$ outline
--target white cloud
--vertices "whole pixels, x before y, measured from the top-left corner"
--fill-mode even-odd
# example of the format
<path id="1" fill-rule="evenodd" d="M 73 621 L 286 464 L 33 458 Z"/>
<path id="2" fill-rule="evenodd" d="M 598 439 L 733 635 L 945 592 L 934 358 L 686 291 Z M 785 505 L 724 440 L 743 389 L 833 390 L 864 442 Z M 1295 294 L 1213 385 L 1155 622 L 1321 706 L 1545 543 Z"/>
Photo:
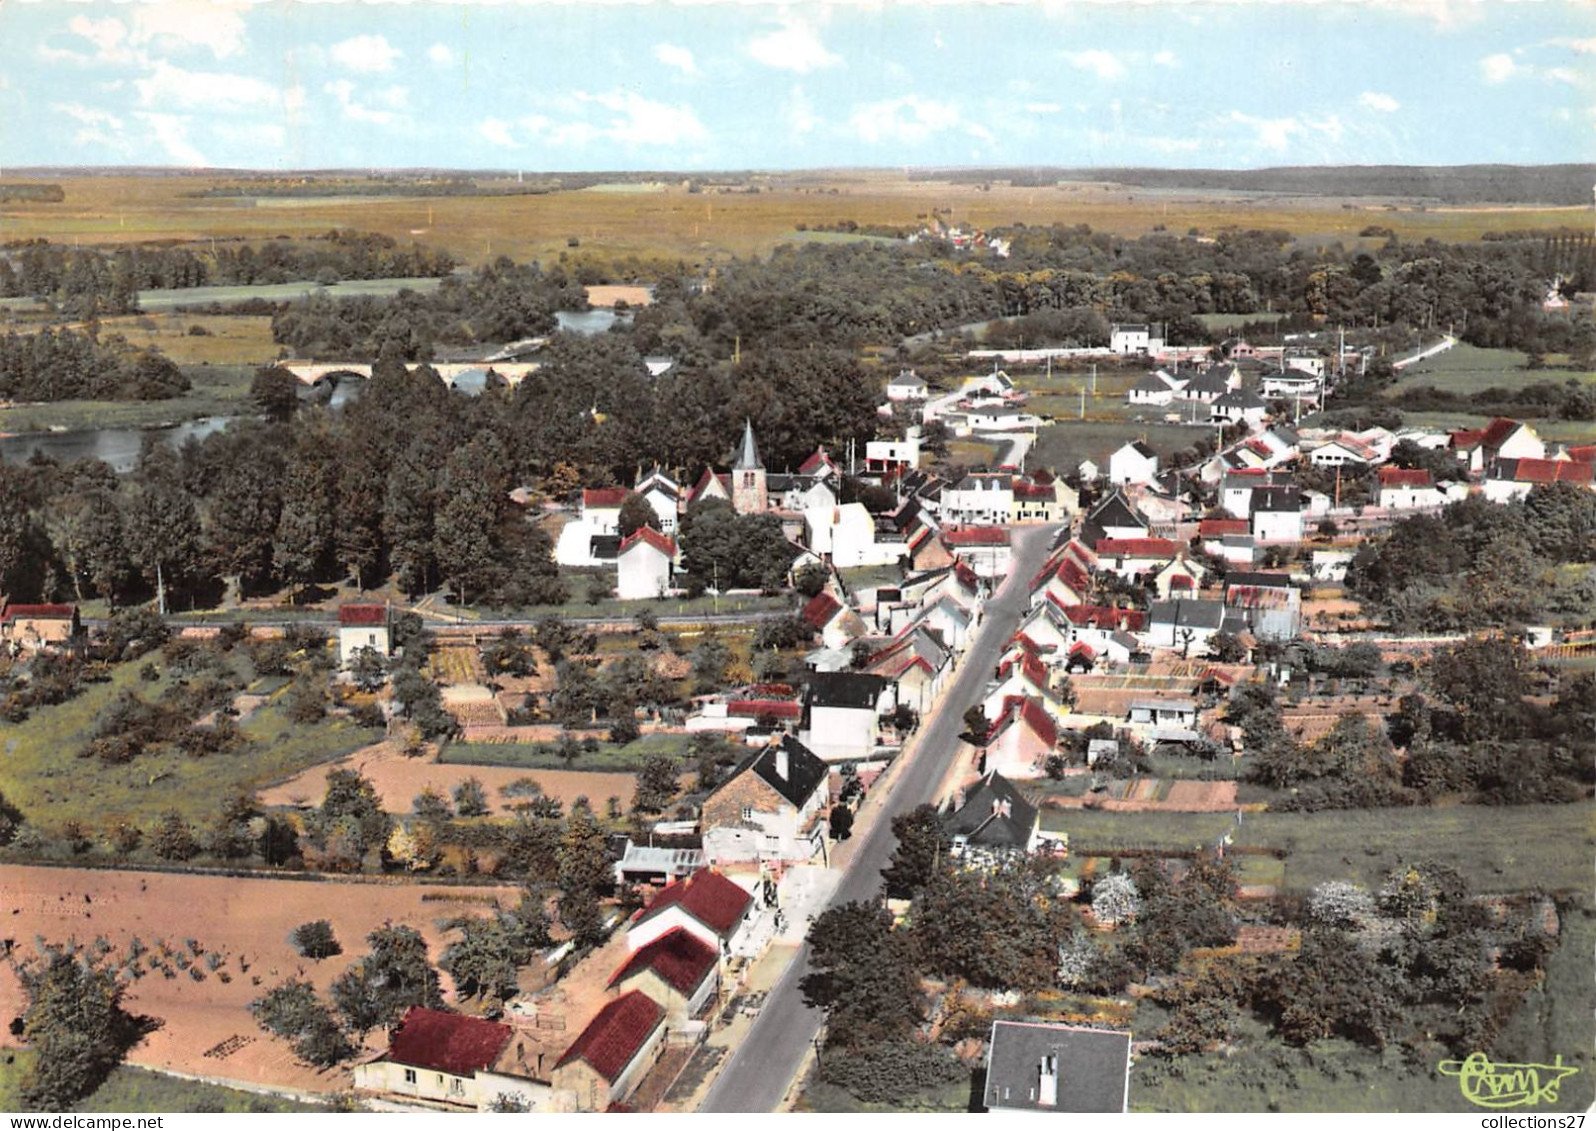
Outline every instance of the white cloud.
<path id="1" fill-rule="evenodd" d="M 139 96 L 139 103 L 144 106 L 173 106 L 181 108 L 232 109 L 275 103 L 279 93 L 269 84 L 249 76 L 229 73 L 187 71 L 160 60 L 156 63 L 153 72 L 146 77 L 133 80 Z"/>
<path id="2" fill-rule="evenodd" d="M 358 73 L 377 73 L 391 70 L 402 52 L 391 45 L 383 35 L 359 35 L 336 44 L 328 51 L 333 63 L 342 68 Z"/>
<path id="3" fill-rule="evenodd" d="M 1572 68 L 1564 67 L 1553 67 L 1546 69 L 1543 73 L 1548 78 L 1571 85 L 1580 85 L 1582 81 L 1581 75 Z"/>
<path id="4" fill-rule="evenodd" d="M 667 66 L 674 68 L 689 76 L 697 76 L 701 73 L 697 65 L 692 52 L 686 48 L 666 43 L 661 43 L 654 46 L 653 54 L 656 59 Z"/>
<path id="5" fill-rule="evenodd" d="M 1122 77 L 1125 72 L 1125 66 L 1113 53 L 1099 48 L 1076 52 L 1066 52 L 1065 57 L 1075 68 L 1086 71 L 1105 81 L 1109 81 Z"/>
<path id="6" fill-rule="evenodd" d="M 1060 113 L 1064 108 L 1061 104 L 1044 102 L 1031 102 L 1023 106 L 1027 113 L 1048 115 Z"/>
<path id="7" fill-rule="evenodd" d="M 1358 101 L 1359 105 L 1367 109 L 1382 113 L 1391 113 L 1397 111 L 1401 105 L 1397 99 L 1387 94 L 1377 92 L 1367 91 L 1360 94 Z"/>
<path id="8" fill-rule="evenodd" d="M 849 127 L 860 139 L 872 144 L 885 141 L 914 144 L 924 141 L 935 134 L 959 127 L 962 122 L 961 113 L 953 104 L 912 94 L 901 97 L 857 106 L 849 117 Z"/>
<path id="9" fill-rule="evenodd" d="M 427 57 L 434 65 L 447 66 L 454 62 L 454 52 L 446 45 L 442 43 L 435 43 L 428 48 Z"/>
<path id="10" fill-rule="evenodd" d="M 1596 38 L 1589 38 L 1585 39 L 1565 39 L 1552 41 L 1554 45 L 1567 47 L 1579 54 L 1596 54 Z"/>
<path id="11" fill-rule="evenodd" d="M 1272 151 L 1281 152 L 1288 148 L 1292 137 L 1303 132 L 1304 126 L 1294 118 L 1265 119 L 1233 111 L 1229 116 L 1230 121 L 1247 126 L 1253 130 L 1260 145 Z"/>
<path id="12" fill-rule="evenodd" d="M 111 112 L 77 103 L 52 103 L 52 109 L 64 113 L 82 124 L 92 126 L 103 125 L 115 130 L 120 130 L 123 125 L 123 120 Z"/>
<path id="13" fill-rule="evenodd" d="M 282 150 L 286 142 L 286 130 L 280 125 L 265 123 L 247 123 L 225 122 L 213 125 L 213 132 L 223 140 L 246 149 L 252 154 L 252 159 L 263 150 Z"/>
<path id="14" fill-rule="evenodd" d="M 759 62 L 769 67 L 803 73 L 840 65 L 843 59 L 825 47 L 815 29 L 806 23 L 788 20 L 781 29 L 754 38 L 748 45 L 748 53 Z"/>
<path id="15" fill-rule="evenodd" d="M 193 167 L 211 164 L 188 139 L 188 121 L 185 116 L 140 111 L 135 115 L 147 124 L 170 159 L 176 164 Z"/>
<path id="16" fill-rule="evenodd" d="M 1172 67 L 1177 65 L 1177 58 L 1174 52 L 1169 50 L 1163 50 L 1156 53 L 1153 57 L 1153 62 L 1157 65 L 1161 66 Z"/>
<path id="17" fill-rule="evenodd" d="M 1481 59 L 1480 64 L 1482 76 L 1487 83 L 1498 84 L 1510 79 L 1518 69 L 1512 57 L 1505 53 L 1497 53 Z"/>
<path id="18" fill-rule="evenodd" d="M 813 103 L 801 87 L 794 84 L 783 106 L 783 116 L 790 133 L 794 135 L 805 135 L 814 131 L 824 121 L 815 113 Z"/>
<path id="19" fill-rule="evenodd" d="M 394 125 L 399 119 L 399 115 L 389 110 L 374 109 L 365 103 L 357 102 L 354 97 L 355 85 L 351 80 L 343 79 L 326 83 L 323 88 L 324 92 L 333 96 L 339 104 L 343 115 L 347 120 L 385 126 Z M 390 90 L 402 90 L 402 88 L 390 88 Z"/>
<path id="20" fill-rule="evenodd" d="M 132 50 L 126 25 L 119 19 L 112 17 L 96 20 L 80 15 L 72 18 L 67 25 L 69 31 L 87 40 L 96 49 L 93 61 L 111 64 L 121 64 L 136 61 L 136 53 Z M 61 57 L 87 61 L 71 52 L 52 52 Z"/>
<path id="21" fill-rule="evenodd" d="M 54 103 L 51 108 L 66 115 L 79 123 L 79 128 L 72 133 L 72 141 L 79 146 L 93 145 L 123 153 L 129 153 L 123 120 L 110 111 L 75 103 Z"/>
<path id="22" fill-rule="evenodd" d="M 708 132 L 690 108 L 652 101 L 632 91 L 618 92 L 587 96 L 595 103 L 618 114 L 606 127 L 600 127 L 603 135 L 626 144 L 673 146 L 707 139 Z"/>
<path id="23" fill-rule="evenodd" d="M 503 148 L 518 148 L 519 144 L 511 134 L 509 124 L 499 119 L 488 119 L 478 124 L 478 132 L 481 136 L 494 145 Z"/>
<path id="24" fill-rule="evenodd" d="M 241 51 L 245 40 L 244 20 L 236 7 L 207 0 L 168 0 L 160 3 L 138 4 L 134 14 L 132 41 L 137 44 L 154 44 L 166 49 L 189 47 L 207 47 L 217 59 L 227 58 Z"/>

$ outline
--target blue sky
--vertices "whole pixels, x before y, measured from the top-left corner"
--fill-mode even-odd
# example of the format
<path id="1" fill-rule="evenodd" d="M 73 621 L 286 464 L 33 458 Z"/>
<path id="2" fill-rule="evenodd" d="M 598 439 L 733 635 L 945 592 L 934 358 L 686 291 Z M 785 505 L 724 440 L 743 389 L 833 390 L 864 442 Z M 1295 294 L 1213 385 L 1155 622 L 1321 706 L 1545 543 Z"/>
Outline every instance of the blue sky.
<path id="1" fill-rule="evenodd" d="M 905 3 L 414 3 L 0 1 L 0 166 L 130 164 L 265 168 L 420 166 L 541 170 L 788 168 L 851 165 L 1141 165 L 1231 168 L 1320 163 L 1535 163 L 1596 160 L 1596 5 L 1558 0 L 1432 0 L 1163 2 Z"/>

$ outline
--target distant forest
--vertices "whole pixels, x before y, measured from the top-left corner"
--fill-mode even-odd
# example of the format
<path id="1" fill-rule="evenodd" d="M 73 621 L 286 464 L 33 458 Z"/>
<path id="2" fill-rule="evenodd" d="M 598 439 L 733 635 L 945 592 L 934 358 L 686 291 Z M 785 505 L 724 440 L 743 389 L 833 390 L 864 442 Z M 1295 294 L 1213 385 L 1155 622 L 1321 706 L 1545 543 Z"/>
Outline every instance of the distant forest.
<path id="1" fill-rule="evenodd" d="M 1563 164 L 1559 165 L 1363 166 L 1290 167 L 1249 170 L 1188 170 L 1145 168 L 1034 168 L 928 169 L 911 172 L 913 179 L 976 183 L 1007 180 L 1016 185 L 1052 185 L 1059 181 L 1103 181 L 1152 189 L 1212 190 L 1328 196 L 1424 198 L 1447 204 L 1491 203 L 1512 204 L 1578 205 L 1590 202 L 1596 179 L 1596 164 Z"/>

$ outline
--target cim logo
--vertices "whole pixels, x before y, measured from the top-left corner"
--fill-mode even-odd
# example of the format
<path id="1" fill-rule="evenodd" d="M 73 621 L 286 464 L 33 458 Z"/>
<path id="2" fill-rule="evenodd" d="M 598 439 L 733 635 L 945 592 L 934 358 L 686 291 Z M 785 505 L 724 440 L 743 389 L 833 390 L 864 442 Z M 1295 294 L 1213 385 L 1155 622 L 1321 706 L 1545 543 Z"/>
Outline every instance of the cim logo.
<path id="1" fill-rule="evenodd" d="M 1562 1079 L 1581 1071 L 1578 1067 L 1564 1066 L 1560 1053 L 1553 1064 L 1515 1063 L 1494 1063 L 1483 1053 L 1475 1052 L 1464 1060 L 1443 1061 L 1436 1067 L 1441 1074 L 1457 1078 L 1462 1098 L 1477 1106 L 1495 1109 L 1558 1103 Z"/>

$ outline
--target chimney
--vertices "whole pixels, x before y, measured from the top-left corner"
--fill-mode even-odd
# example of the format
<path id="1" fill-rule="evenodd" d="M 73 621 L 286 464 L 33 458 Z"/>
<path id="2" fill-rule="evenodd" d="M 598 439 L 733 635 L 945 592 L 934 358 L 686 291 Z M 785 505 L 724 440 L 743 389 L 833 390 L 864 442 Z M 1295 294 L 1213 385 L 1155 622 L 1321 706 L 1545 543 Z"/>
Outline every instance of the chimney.
<path id="1" fill-rule="evenodd" d="M 775 748 L 775 770 L 778 777 L 784 781 L 790 780 L 790 756 L 785 744 Z"/>
<path id="2" fill-rule="evenodd" d="M 1058 1107 L 1058 1058 L 1055 1054 L 1042 1057 L 1040 1064 L 1040 1075 L 1037 1101 L 1040 1106 Z"/>

